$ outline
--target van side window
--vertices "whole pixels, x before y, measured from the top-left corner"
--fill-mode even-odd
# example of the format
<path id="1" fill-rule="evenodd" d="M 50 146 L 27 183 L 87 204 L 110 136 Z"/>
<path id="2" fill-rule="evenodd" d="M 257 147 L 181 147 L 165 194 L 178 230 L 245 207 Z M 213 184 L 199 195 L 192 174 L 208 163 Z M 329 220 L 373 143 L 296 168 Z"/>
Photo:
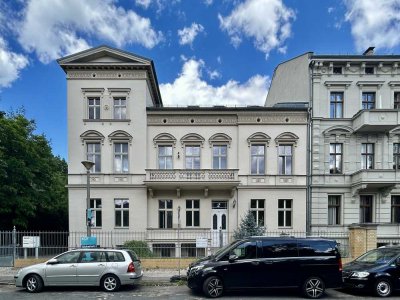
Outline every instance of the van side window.
<path id="1" fill-rule="evenodd" d="M 238 259 L 250 259 L 257 258 L 257 246 L 255 241 L 249 241 L 241 244 L 235 248 L 231 251 L 231 254 L 234 254 L 238 256 Z"/>
<path id="2" fill-rule="evenodd" d="M 125 261 L 125 259 L 122 253 L 113 251 L 108 251 L 108 253 L 107 251 L 108 261 L 113 262 L 121 262 Z"/>
<path id="3" fill-rule="evenodd" d="M 288 257 L 296 257 L 298 256 L 297 249 L 297 244 L 295 241 L 291 242 L 291 241 L 269 240 L 263 240 L 262 243 L 263 255 L 262 253 L 263 258 L 267 258 Z"/>
<path id="4" fill-rule="evenodd" d="M 326 241 L 322 241 L 304 240 L 305 241 L 299 240 L 299 256 L 330 256 L 335 255 L 335 247 L 330 243 Z"/>

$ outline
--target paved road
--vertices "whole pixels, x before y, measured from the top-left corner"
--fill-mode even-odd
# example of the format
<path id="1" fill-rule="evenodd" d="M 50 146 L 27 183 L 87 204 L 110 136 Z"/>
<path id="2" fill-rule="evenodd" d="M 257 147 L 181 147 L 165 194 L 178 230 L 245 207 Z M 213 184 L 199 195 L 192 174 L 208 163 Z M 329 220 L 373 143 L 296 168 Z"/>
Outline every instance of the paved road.
<path id="1" fill-rule="evenodd" d="M 72 300 L 93 299 L 99 300 L 118 299 L 178 299 L 207 299 L 203 295 L 194 293 L 185 286 L 179 286 L 175 285 L 171 286 L 166 285 L 162 286 L 153 286 L 123 287 L 118 293 L 106 293 L 96 288 L 47 288 L 42 293 L 36 294 L 30 294 L 20 288 L 16 288 L 11 285 L 2 285 L 0 288 L 0 299 L 5 299 L 9 300 L 14 299 L 43 299 L 47 300 L 60 299 Z M 234 292 L 228 293 L 221 299 L 276 299 L 278 298 L 283 300 L 290 299 L 304 299 L 297 294 L 297 291 L 279 290 L 267 290 L 269 291 L 245 292 Z M 378 299 L 366 294 L 357 294 L 336 290 L 328 289 L 326 296 L 322 299 Z M 400 293 L 390 299 L 400 299 Z"/>

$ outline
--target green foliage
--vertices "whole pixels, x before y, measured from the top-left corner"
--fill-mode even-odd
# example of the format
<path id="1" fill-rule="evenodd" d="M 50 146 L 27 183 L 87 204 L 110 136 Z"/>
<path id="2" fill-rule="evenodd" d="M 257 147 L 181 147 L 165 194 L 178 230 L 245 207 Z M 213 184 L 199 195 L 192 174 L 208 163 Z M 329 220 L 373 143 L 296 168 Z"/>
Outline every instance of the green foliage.
<path id="1" fill-rule="evenodd" d="M 133 250 L 139 257 L 140 258 L 152 257 L 154 256 L 150 249 L 148 245 L 145 241 L 132 240 L 130 241 L 126 241 L 124 244 L 124 248 Z"/>
<path id="2" fill-rule="evenodd" d="M 263 227 L 259 227 L 256 222 L 255 218 L 250 210 L 248 210 L 246 214 L 242 219 L 240 224 L 237 230 L 235 230 L 234 234 L 234 238 L 237 239 L 242 239 L 251 236 L 261 236 L 265 233 L 265 228 Z"/>
<path id="3" fill-rule="evenodd" d="M 43 229 L 50 230 L 68 230 L 67 205 L 68 205 L 66 183 L 67 185 L 67 164 L 63 158 L 53 156 L 49 142 L 43 134 L 39 135 L 34 133 L 36 126 L 34 121 L 26 119 L 22 111 L 8 114 L 0 113 L 0 230 L 9 230 L 16 226 L 18 230 L 24 229 L 35 230 Z"/>

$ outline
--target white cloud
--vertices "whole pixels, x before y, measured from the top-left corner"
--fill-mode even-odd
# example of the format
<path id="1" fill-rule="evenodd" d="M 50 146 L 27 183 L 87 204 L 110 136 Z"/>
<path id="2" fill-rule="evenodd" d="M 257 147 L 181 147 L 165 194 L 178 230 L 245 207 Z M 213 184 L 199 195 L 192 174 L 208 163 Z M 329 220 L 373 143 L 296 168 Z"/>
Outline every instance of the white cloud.
<path id="1" fill-rule="evenodd" d="M 207 72 L 209 76 L 210 79 L 213 80 L 219 78 L 221 78 L 221 76 L 220 72 L 219 72 L 216 70 L 208 70 Z"/>
<path id="2" fill-rule="evenodd" d="M 35 52 L 40 60 L 45 63 L 62 56 L 89 48 L 90 38 L 96 38 L 108 41 L 120 47 L 126 44 L 136 43 L 148 48 L 152 48 L 162 40 L 162 34 L 154 30 L 149 19 L 141 17 L 133 11 L 116 6 L 114 0 L 83 1 L 79 0 L 53 0 L 50 5 L 48 0 L 29 0 L 23 12 L 23 19 L 18 29 L 19 41 L 26 51 Z"/>
<path id="3" fill-rule="evenodd" d="M 11 83 L 16 80 L 19 76 L 20 71 L 28 65 L 28 59 L 23 55 L 15 53 L 9 50 L 6 43 L 4 39 L 0 35 L 0 88 L 7 87 L 11 86 Z"/>
<path id="4" fill-rule="evenodd" d="M 145 9 L 147 9 L 150 5 L 152 0 L 135 0 L 135 4 L 144 8 Z"/>
<path id="5" fill-rule="evenodd" d="M 202 79 L 202 70 L 206 67 L 203 60 L 190 59 L 185 61 L 182 69 L 182 73 L 177 77 L 173 83 L 160 84 L 160 88 L 163 100 L 164 106 L 177 106 L 198 105 L 202 106 L 223 105 L 232 106 L 259 105 L 263 105 L 267 94 L 267 87 L 269 80 L 268 76 L 255 75 L 242 84 L 234 80 L 230 80 L 223 85 L 219 86 L 215 86 L 209 85 L 206 81 Z"/>
<path id="6" fill-rule="evenodd" d="M 354 39 L 357 50 L 362 51 L 370 46 L 374 46 L 378 48 L 392 48 L 400 44 L 400 0 L 345 0 L 345 3 L 347 10 L 345 17 L 346 21 L 350 22 L 352 35 Z"/>
<path id="7" fill-rule="evenodd" d="M 335 8 L 333 7 L 329 7 L 328 10 L 328 14 L 332 14 L 330 13 L 334 12 Z"/>
<path id="8" fill-rule="evenodd" d="M 266 54 L 266 58 L 272 49 L 282 47 L 284 42 L 291 34 L 291 23 L 295 18 L 295 12 L 291 9 L 286 7 L 281 0 L 247 0 L 240 4 L 233 10 L 229 16 L 225 17 L 218 15 L 220 23 L 220 28 L 228 33 L 234 46 L 238 47 L 242 40 L 243 36 L 253 39 L 256 48 Z"/>
<path id="9" fill-rule="evenodd" d="M 210 6 L 213 2 L 213 0 L 204 0 L 204 3 L 208 6 Z"/>
<path id="10" fill-rule="evenodd" d="M 178 29 L 178 34 L 180 38 L 180 39 L 179 43 L 182 45 L 187 45 L 187 44 L 191 45 L 198 34 L 204 31 L 204 27 L 200 24 L 195 23 L 191 23 L 193 24 L 189 27 L 184 27 L 183 29 L 179 30 Z"/>

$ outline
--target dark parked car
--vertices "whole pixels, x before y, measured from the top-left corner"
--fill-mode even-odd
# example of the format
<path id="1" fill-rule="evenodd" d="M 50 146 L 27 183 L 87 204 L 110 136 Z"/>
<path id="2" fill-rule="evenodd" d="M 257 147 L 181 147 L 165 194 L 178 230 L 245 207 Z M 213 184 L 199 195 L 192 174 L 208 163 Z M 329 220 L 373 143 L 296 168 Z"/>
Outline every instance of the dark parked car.
<path id="1" fill-rule="evenodd" d="M 252 237 L 236 241 L 218 251 L 213 255 L 199 260 L 188 267 L 188 287 L 199 291 L 203 291 L 207 296 L 212 298 L 221 296 L 225 290 L 230 290 L 252 288 L 300 288 L 305 297 L 314 298 L 320 298 L 328 287 L 339 287 L 342 283 L 342 270 L 341 257 L 335 241 L 317 238 L 303 238 L 279 237 L 275 238 L 265 237 Z"/>
<path id="2" fill-rule="evenodd" d="M 391 295 L 394 290 L 400 290 L 400 246 L 395 247 L 385 247 L 372 250 L 364 254 L 358 258 L 344 266 L 343 275 L 343 280 L 345 287 L 355 289 L 362 289 L 374 292 L 377 296 L 386 297 Z"/>

